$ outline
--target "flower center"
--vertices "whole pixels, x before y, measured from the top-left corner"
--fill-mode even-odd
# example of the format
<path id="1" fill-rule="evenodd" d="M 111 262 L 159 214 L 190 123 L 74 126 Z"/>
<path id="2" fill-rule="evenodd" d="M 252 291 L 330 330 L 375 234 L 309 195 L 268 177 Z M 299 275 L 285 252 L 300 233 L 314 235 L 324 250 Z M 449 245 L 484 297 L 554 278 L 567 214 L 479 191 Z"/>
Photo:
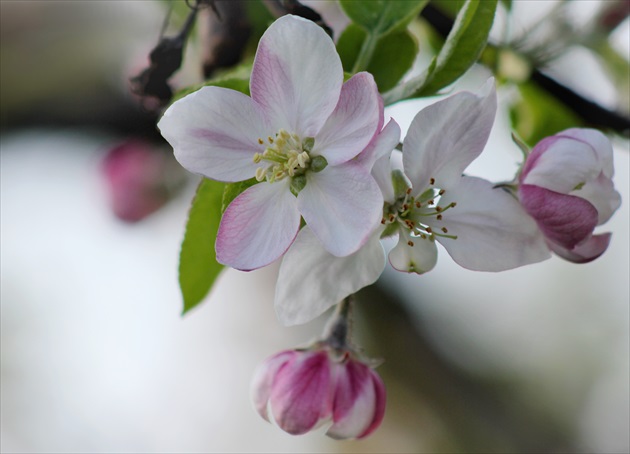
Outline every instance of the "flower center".
<path id="1" fill-rule="evenodd" d="M 435 187 L 435 179 L 431 177 L 430 182 L 431 187 L 418 196 L 411 196 L 412 189 L 408 188 L 397 199 L 393 204 L 385 203 L 383 216 L 381 223 L 388 226 L 385 233 L 392 232 L 389 228 L 391 226 L 393 231 L 402 228 L 408 230 L 411 238 L 408 242 L 409 246 L 414 247 L 414 239 L 435 241 L 436 237 L 457 239 L 456 235 L 449 234 L 447 228 L 443 223 L 443 213 L 447 210 L 455 207 L 457 202 L 451 202 L 444 207 L 439 204 L 441 197 L 446 191 Z M 436 220 L 431 225 L 427 224 L 432 218 Z M 436 221 L 441 224 L 436 232 Z"/>
<path id="2" fill-rule="evenodd" d="M 263 163 L 267 164 L 257 168 L 255 176 L 258 181 L 266 180 L 271 183 L 282 180 L 287 177 L 294 179 L 303 175 L 309 169 L 316 172 L 323 170 L 327 163 L 323 156 L 317 156 L 311 157 L 310 154 L 314 145 L 314 138 L 308 137 L 303 140 L 296 134 L 292 134 L 281 128 L 278 133 L 273 137 L 267 137 L 268 145 L 262 153 L 255 153 L 253 160 L 256 163 Z M 263 139 L 259 137 L 258 142 L 262 145 L 266 143 Z"/>

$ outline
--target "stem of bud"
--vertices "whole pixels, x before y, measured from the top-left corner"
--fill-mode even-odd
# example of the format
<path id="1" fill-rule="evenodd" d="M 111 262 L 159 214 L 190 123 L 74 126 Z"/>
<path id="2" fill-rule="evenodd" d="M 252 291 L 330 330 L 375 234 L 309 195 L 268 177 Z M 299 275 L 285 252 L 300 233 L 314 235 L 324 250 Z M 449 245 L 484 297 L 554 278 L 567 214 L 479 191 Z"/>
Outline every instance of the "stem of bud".
<path id="1" fill-rule="evenodd" d="M 331 317 L 326 326 L 324 333 L 324 341 L 332 348 L 339 351 L 346 350 L 349 342 L 351 331 L 351 315 L 352 295 L 344 299 L 338 304 L 335 312 Z"/>

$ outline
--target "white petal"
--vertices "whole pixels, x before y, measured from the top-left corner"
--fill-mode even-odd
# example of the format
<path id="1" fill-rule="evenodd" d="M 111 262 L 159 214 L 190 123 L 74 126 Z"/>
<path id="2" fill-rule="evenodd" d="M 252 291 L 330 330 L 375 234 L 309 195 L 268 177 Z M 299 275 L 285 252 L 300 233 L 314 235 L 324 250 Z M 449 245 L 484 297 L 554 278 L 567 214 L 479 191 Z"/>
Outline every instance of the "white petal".
<path id="1" fill-rule="evenodd" d="M 435 242 L 428 239 L 410 237 L 408 229 L 399 228 L 400 236 L 397 244 L 389 253 L 389 261 L 393 268 L 399 271 L 422 274 L 433 269 L 437 262 L 437 248 Z"/>
<path id="2" fill-rule="evenodd" d="M 302 137 L 314 137 L 330 115 L 338 102 L 343 81 L 343 69 L 333 42 L 327 34 L 313 22 L 291 15 L 287 15 L 278 19 L 271 25 L 260 39 L 251 75 L 250 88 L 252 98 L 264 107 L 276 128 L 283 128 Z"/>
<path id="3" fill-rule="evenodd" d="M 391 153 L 399 143 L 401 132 L 400 127 L 393 118 L 388 123 L 371 142 L 356 158 L 357 161 L 363 165 L 366 169 L 371 170 L 375 163 L 380 159 L 385 156 L 389 157 Z"/>
<path id="4" fill-rule="evenodd" d="M 217 261 L 240 270 L 247 271 L 262 267 L 274 261 L 284 254 L 291 244 L 298 232 L 300 220 L 296 199 L 288 188 L 288 180 L 272 183 L 263 182 L 250 187 L 236 198 L 228 207 L 222 217 L 217 237 L 216 245 Z"/>
<path id="5" fill-rule="evenodd" d="M 268 401 L 271 395 L 273 384 L 278 370 L 288 362 L 295 358 L 298 353 L 293 350 L 287 350 L 278 353 L 268 358 L 258 366 L 254 373 L 250 387 L 250 392 L 252 401 L 257 411 L 265 420 L 270 421 L 268 409 Z"/>
<path id="6" fill-rule="evenodd" d="M 283 258 L 276 287 L 275 300 L 275 307 L 278 318 L 286 326 L 307 323 L 350 295 L 375 282 L 383 271 L 385 263 L 384 251 L 379 239 L 380 230 L 371 236 L 367 243 L 355 253 L 346 257 L 336 257 L 327 252 L 307 226 L 301 230 L 293 244 Z"/>
<path id="7" fill-rule="evenodd" d="M 613 181 L 602 172 L 597 179 L 587 182 L 581 189 L 573 191 L 569 194 L 580 197 L 591 203 L 596 209 L 598 213 L 598 226 L 608 221 L 621 204 L 621 194 L 615 190 Z"/>
<path id="8" fill-rule="evenodd" d="M 583 128 L 570 128 L 555 135 L 560 136 L 569 137 L 589 144 L 595 151 L 601 164 L 602 170 L 607 177 L 610 178 L 614 175 L 613 154 L 612 142 L 601 132 L 595 129 Z"/>
<path id="9" fill-rule="evenodd" d="M 343 85 L 338 104 L 322 128 L 315 137 L 315 142 L 313 150 L 313 155 L 321 155 L 325 157 L 330 165 L 337 165 L 347 161 L 358 155 L 371 141 L 377 131 L 382 110 L 380 102 L 378 89 L 371 74 L 363 72 L 354 76 Z"/>
<path id="10" fill-rule="evenodd" d="M 173 148 L 176 158 L 187 170 L 215 180 L 230 182 L 243 181 L 253 177 L 258 166 L 253 161 L 253 154 L 264 151 L 264 145 L 259 145 L 258 138 L 266 138 L 272 133 L 262 112 L 249 97 L 239 92 L 218 87 L 204 87 L 171 104 L 158 124 L 160 131 Z"/>
<path id="11" fill-rule="evenodd" d="M 392 177 L 391 155 L 381 157 L 374 165 L 372 169 L 372 175 L 380 188 L 384 201 L 390 203 L 394 203 L 396 199 Z"/>
<path id="12" fill-rule="evenodd" d="M 568 194 L 577 186 L 597 178 L 602 169 L 595 150 L 589 145 L 579 140 L 561 136 L 552 136 L 544 139 L 535 146 L 528 158 L 521 177 L 521 183 L 542 187 L 563 194 Z"/>
<path id="13" fill-rule="evenodd" d="M 457 206 L 444 211 L 442 221 L 432 218 L 429 222 L 434 231 L 440 233 L 442 227 L 446 227 L 449 235 L 456 235 L 457 239 L 437 238 L 454 260 L 464 268 L 480 271 L 501 271 L 541 261 L 551 257 L 544 238 L 533 219 L 524 210 L 515 198 L 500 188 L 493 189 L 493 184 L 483 179 L 471 177 L 462 177 L 459 185 L 445 193 L 439 203 L 443 207 L 454 201 Z"/>
<path id="14" fill-rule="evenodd" d="M 352 161 L 338 166 L 329 166 L 319 173 L 307 172 L 307 184 L 298 196 L 298 207 L 306 222 L 327 251 L 336 256 L 342 257 L 354 253 L 365 243 L 372 232 L 380 222 L 382 216 L 383 198 L 380 189 L 371 175 L 358 163 Z"/>
<path id="15" fill-rule="evenodd" d="M 418 113 L 410 125 L 403 147 L 403 160 L 405 172 L 415 189 L 421 192 L 428 187 L 431 178 L 435 179 L 435 187 L 447 189 L 457 182 L 464 170 L 482 151 L 487 141 L 493 124 L 497 106 L 494 79 L 490 79 L 482 89 L 479 95 L 468 92 L 461 92 L 427 107 Z"/>
<path id="16" fill-rule="evenodd" d="M 372 175 L 379 186 L 383 195 L 385 201 L 394 203 L 395 197 L 391 173 L 391 165 L 390 161 L 392 152 L 398 144 L 400 139 L 400 128 L 396 122 L 392 119 L 383 129 L 368 147 L 357 156 L 356 160 L 367 169 L 371 169 Z"/>

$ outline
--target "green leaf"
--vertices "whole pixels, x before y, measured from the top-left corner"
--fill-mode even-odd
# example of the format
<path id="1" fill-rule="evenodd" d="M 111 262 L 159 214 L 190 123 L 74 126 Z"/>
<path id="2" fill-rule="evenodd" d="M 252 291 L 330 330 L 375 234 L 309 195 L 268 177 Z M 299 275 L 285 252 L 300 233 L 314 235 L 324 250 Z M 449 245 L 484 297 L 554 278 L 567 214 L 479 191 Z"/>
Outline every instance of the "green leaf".
<path id="1" fill-rule="evenodd" d="M 451 84 L 464 74 L 478 59 L 486 44 L 497 6 L 497 0 L 467 0 L 459 12 L 454 25 L 442 48 L 429 67 L 420 75 L 398 86 L 383 96 L 386 105 L 412 97 L 428 96 Z"/>
<path id="2" fill-rule="evenodd" d="M 180 253 L 179 270 L 179 283 L 183 298 L 183 314 L 198 305 L 206 296 L 223 267 L 216 260 L 215 247 L 214 247 L 221 217 L 221 206 L 223 195 L 223 183 L 207 179 L 203 179 L 199 185 L 190 209 L 185 234 Z"/>
<path id="3" fill-rule="evenodd" d="M 377 44 L 367 69 L 374 77 L 380 92 L 382 93 L 393 88 L 396 84 L 407 72 L 413 65 L 418 49 L 418 45 L 415 38 L 407 31 L 405 30 L 400 32 L 394 32 L 387 35 L 380 39 Z"/>
<path id="4" fill-rule="evenodd" d="M 202 83 L 183 88 L 175 93 L 171 101 L 171 104 L 180 99 L 206 86 L 215 86 L 235 90 L 245 94 L 249 96 L 249 79 L 252 67 L 252 62 L 247 62 L 222 72 L 216 77 Z"/>
<path id="5" fill-rule="evenodd" d="M 367 36 L 367 32 L 363 28 L 356 24 L 350 23 L 343 31 L 339 37 L 336 45 L 337 51 L 339 55 L 345 72 L 351 72 L 352 70 L 358 55 Z"/>
<path id="6" fill-rule="evenodd" d="M 231 89 L 249 95 L 249 80 L 247 79 L 229 77 L 225 78 L 223 78 L 207 81 L 203 83 L 184 88 L 176 92 L 171 100 L 171 104 L 180 99 L 206 86 L 214 86 Z"/>
<path id="7" fill-rule="evenodd" d="M 384 35 L 399 27 L 406 27 L 419 13 L 429 0 L 373 0 L 367 1 L 345 0 L 340 0 L 340 6 L 349 18 L 355 23 L 361 26 L 370 32 L 376 35 Z"/>
<path id="8" fill-rule="evenodd" d="M 341 7 L 355 24 L 360 26 L 368 33 L 362 41 L 360 49 L 352 48 L 351 55 L 357 57 L 345 59 L 355 61 L 350 72 L 355 73 L 368 69 L 378 42 L 380 38 L 394 31 L 404 31 L 411 20 L 416 17 L 428 2 L 428 0 L 378 0 L 364 1 L 340 0 Z M 354 45 L 358 40 L 357 33 L 353 31 L 352 41 Z M 350 49 L 348 46 L 345 50 Z"/>
<path id="9" fill-rule="evenodd" d="M 251 178 L 251 179 L 239 182 L 225 184 L 225 188 L 223 192 L 221 207 L 221 214 L 224 213 L 230 203 L 239 195 L 248 188 L 259 182 L 255 178 Z"/>
<path id="10" fill-rule="evenodd" d="M 374 77 L 380 92 L 384 92 L 394 87 L 397 83 L 413 65 L 418 49 L 416 39 L 406 30 L 393 32 L 382 37 L 377 42 L 369 63 L 367 69 Z M 368 33 L 356 24 L 350 24 L 341 34 L 337 43 L 337 48 L 345 71 L 352 71 L 358 54 Z"/>

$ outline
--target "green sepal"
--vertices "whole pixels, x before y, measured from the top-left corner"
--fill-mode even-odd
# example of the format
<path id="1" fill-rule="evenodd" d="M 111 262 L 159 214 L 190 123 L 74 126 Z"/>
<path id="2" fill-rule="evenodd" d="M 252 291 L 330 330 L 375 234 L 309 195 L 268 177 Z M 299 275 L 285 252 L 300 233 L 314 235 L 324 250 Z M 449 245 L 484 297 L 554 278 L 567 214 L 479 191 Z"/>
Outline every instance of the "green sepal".
<path id="1" fill-rule="evenodd" d="M 314 146 L 314 138 L 312 137 L 306 137 L 302 142 L 302 150 L 310 153 L 312 150 Z"/>
<path id="2" fill-rule="evenodd" d="M 391 175 L 394 191 L 395 197 L 397 198 L 404 197 L 407 190 L 411 187 L 407 179 L 402 171 L 398 169 L 393 170 Z"/>
<path id="3" fill-rule="evenodd" d="M 292 177 L 290 185 L 290 192 L 297 197 L 300 191 L 305 187 L 307 182 L 306 177 L 305 175 L 299 175 Z"/>
<path id="4" fill-rule="evenodd" d="M 392 224 L 388 224 L 382 233 L 380 237 L 381 238 L 386 238 L 392 236 L 397 233 L 400 226 L 398 223 L 390 223 Z"/>
<path id="5" fill-rule="evenodd" d="M 310 170 L 316 173 L 320 172 L 326 168 L 328 164 L 327 159 L 323 156 L 319 155 L 313 157 L 310 164 L 309 169 Z"/>

